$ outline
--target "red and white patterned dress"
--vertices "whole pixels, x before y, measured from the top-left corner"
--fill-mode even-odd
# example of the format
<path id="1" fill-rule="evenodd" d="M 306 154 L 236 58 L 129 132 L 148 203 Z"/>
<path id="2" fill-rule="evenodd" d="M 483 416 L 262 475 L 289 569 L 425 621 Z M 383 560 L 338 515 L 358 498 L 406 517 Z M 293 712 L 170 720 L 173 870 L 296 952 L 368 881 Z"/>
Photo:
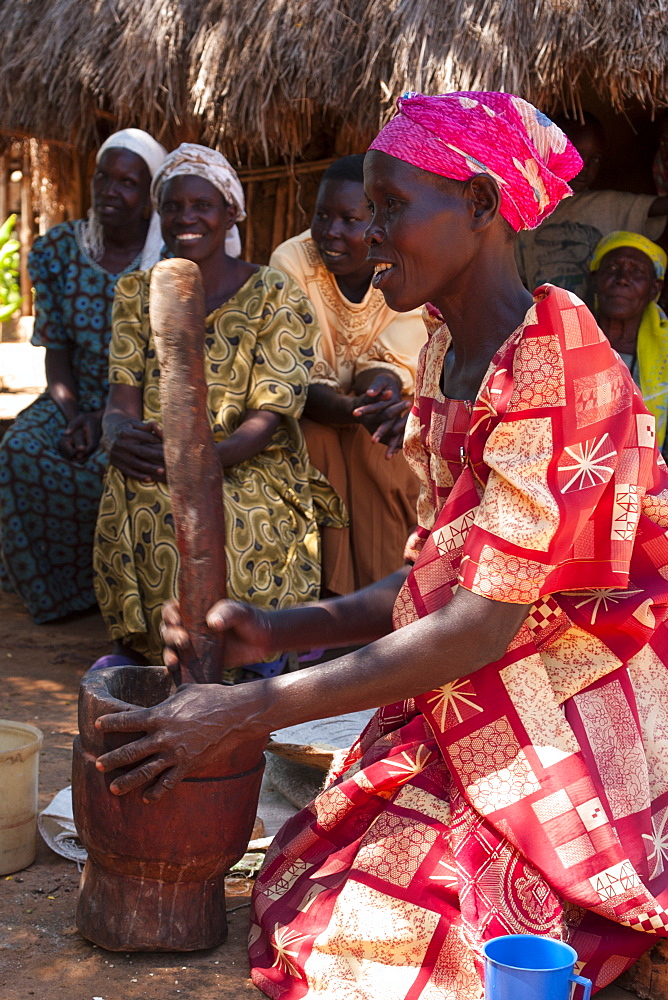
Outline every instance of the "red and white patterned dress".
<path id="1" fill-rule="evenodd" d="M 628 373 L 578 298 L 558 288 L 540 287 L 524 322 L 495 355 L 474 406 L 444 398 L 439 386 L 449 335 L 444 326 L 434 333 L 423 351 L 405 452 L 423 481 L 413 569 L 394 606 L 395 628 L 445 605 L 458 585 L 500 602 L 532 604 L 528 619 L 499 661 L 409 702 L 388 706 L 378 712 L 350 753 L 339 777 L 279 832 L 256 885 L 250 947 L 253 982 L 269 996 L 283 1000 L 473 1000 L 483 996 L 479 958 L 483 941 L 504 933 L 535 933 L 566 938 L 579 953 L 578 970 L 602 988 L 668 929 L 668 579 L 668 470 L 655 449 L 653 424 Z"/>

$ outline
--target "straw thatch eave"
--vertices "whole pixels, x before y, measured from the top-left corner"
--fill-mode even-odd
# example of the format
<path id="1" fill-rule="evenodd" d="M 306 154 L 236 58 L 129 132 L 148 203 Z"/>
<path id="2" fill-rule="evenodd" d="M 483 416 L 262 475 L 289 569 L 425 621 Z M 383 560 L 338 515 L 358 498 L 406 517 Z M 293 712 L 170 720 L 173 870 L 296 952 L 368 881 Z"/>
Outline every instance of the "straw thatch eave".
<path id="1" fill-rule="evenodd" d="M 611 105 L 620 109 L 632 99 L 647 105 L 668 104 L 668 4 L 661 0 L 359 0 L 85 0 L 4 0 L 0 52 L 0 126 L 72 142 L 84 149 L 97 139 L 101 110 L 121 125 L 136 124 L 163 138 L 198 138 L 229 150 L 237 147 L 254 160 L 300 155 L 316 119 L 334 130 L 344 124 L 369 135 L 391 111 L 395 97 L 404 90 L 499 89 L 515 91 L 552 111 L 558 105 L 577 109 L 583 81 Z"/>
<path id="2" fill-rule="evenodd" d="M 317 113 L 333 120 L 348 117 L 343 103 L 350 92 L 350 80 L 359 46 L 360 29 L 356 17 L 358 5 L 348 0 L 258 0 L 245 6 L 244 16 L 239 17 L 239 10 L 220 0 L 209 0 L 203 13 L 202 23 L 190 46 L 191 66 L 190 78 L 193 114 L 202 120 L 208 135 L 213 141 L 230 138 L 261 150 L 267 159 L 275 152 L 291 155 L 301 150 L 309 138 L 312 116 Z"/>

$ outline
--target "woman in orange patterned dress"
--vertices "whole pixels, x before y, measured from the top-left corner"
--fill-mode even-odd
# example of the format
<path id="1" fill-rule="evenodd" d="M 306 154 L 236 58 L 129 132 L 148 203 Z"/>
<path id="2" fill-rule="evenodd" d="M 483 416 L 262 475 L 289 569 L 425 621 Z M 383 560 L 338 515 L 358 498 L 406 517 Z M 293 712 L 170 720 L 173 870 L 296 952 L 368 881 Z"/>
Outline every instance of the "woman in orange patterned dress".
<path id="1" fill-rule="evenodd" d="M 312 464 L 325 476 L 345 504 L 350 518 L 349 528 L 321 527 L 323 595 L 343 595 L 377 581 L 401 566 L 406 538 L 415 528 L 419 482 L 402 455 L 404 429 L 413 395 L 418 355 L 427 337 L 419 308 L 400 314 L 388 307 L 380 290 L 372 286 L 373 264 L 368 261 L 363 235 L 371 217 L 363 185 L 363 155 L 351 155 L 332 162 L 321 179 L 311 228 L 283 243 L 273 251 L 270 264 L 291 275 L 313 304 L 322 334 L 316 353 L 301 425 Z"/>
<path id="2" fill-rule="evenodd" d="M 102 730 L 145 734 L 97 762 L 102 770 L 141 764 L 110 783 L 114 795 L 143 787 L 145 800 L 154 801 L 216 749 L 241 765 L 245 740 L 306 720 L 382 705 L 323 792 L 279 831 L 258 878 L 249 940 L 253 982 L 279 1000 L 478 1000 L 483 994 L 480 957 L 483 942 L 501 934 L 530 932 L 569 940 L 579 954 L 578 970 L 602 988 L 668 929 L 668 684 L 668 472 L 655 447 L 653 421 L 625 368 L 578 297 L 548 284 L 531 295 L 522 288 L 513 260 L 514 231 L 536 226 L 565 195 L 581 161 L 560 130 L 532 106 L 512 95 L 469 92 L 430 97 L 410 94 L 374 142 L 365 164 L 365 187 L 374 211 L 365 237 L 387 305 L 401 312 L 428 300 L 440 316 L 421 355 L 404 451 L 423 482 L 411 568 L 354 595 L 266 615 L 235 602 L 222 602 L 209 612 L 210 628 L 227 631 L 229 662 L 248 662 L 270 649 L 368 640 L 369 645 L 346 657 L 269 681 L 228 689 L 184 687 L 161 706 L 101 719 Z M 174 605 L 164 619 L 171 664 L 187 640 Z"/>

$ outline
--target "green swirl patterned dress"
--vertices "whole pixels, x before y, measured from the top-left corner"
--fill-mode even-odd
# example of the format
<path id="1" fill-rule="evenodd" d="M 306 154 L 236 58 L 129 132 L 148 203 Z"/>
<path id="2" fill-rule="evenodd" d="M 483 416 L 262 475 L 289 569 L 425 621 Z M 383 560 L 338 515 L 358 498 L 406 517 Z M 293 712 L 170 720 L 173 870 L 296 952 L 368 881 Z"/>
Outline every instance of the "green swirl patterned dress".
<path id="1" fill-rule="evenodd" d="M 225 470 L 224 499 L 229 596 L 272 610 L 318 598 L 320 585 L 320 559 L 316 512 L 320 524 L 344 526 L 347 516 L 336 494 L 309 462 L 298 419 L 302 411 L 319 331 L 313 308 L 294 281 L 276 268 L 260 267 L 231 299 L 207 317 L 205 356 L 209 416 L 215 441 L 225 440 L 240 424 L 248 409 L 268 409 L 283 416 L 267 448 L 251 459 Z M 168 487 L 158 482 L 142 483 L 109 466 L 98 518 L 93 561 L 97 599 L 111 635 L 147 656 L 151 663 L 161 663 L 160 614 L 162 605 L 176 594 L 178 560 Z M 114 306 L 109 381 L 142 388 L 144 420 L 160 420 L 159 371 L 148 315 L 149 272 L 136 272 L 118 281 Z"/>

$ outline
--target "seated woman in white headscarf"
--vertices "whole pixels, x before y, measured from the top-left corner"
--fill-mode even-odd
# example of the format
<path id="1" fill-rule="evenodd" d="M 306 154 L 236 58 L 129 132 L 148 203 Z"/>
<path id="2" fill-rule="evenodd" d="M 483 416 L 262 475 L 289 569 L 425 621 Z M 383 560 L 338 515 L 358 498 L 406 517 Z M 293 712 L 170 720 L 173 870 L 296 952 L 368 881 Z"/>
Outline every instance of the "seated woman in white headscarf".
<path id="1" fill-rule="evenodd" d="M 168 157 L 154 179 L 152 191 L 167 248 L 173 255 L 197 262 L 202 274 L 206 304 L 205 374 L 208 385 L 209 416 L 219 459 L 226 472 L 224 490 L 228 593 L 264 609 L 276 609 L 317 598 L 320 587 L 320 555 L 310 474 L 333 521 L 342 522 L 339 499 L 309 465 L 299 422 L 319 331 L 312 305 L 294 281 L 278 269 L 248 263 L 229 253 L 230 242 L 240 249 L 235 223 L 245 217 L 243 190 L 236 174 L 222 154 L 199 145 L 183 144 Z M 150 272 L 138 272 L 119 281 L 114 307 L 109 379 L 111 386 L 104 422 L 110 461 L 98 521 L 94 559 L 97 598 L 119 655 L 161 663 L 160 621 L 162 604 L 175 596 L 178 560 L 163 453 L 158 368 L 148 309 Z M 283 662 L 253 665 L 255 673 L 281 671 Z"/>
<path id="2" fill-rule="evenodd" d="M 35 326 L 32 344 L 46 348 L 46 392 L 20 414 L 0 446 L 0 577 L 5 588 L 17 592 L 36 623 L 45 622 L 94 605 L 91 557 L 96 516 L 107 458 L 100 446 L 102 412 L 107 392 L 108 350 L 111 337 L 111 311 L 115 286 L 120 276 L 140 267 L 149 267 L 157 261 L 162 244 L 159 221 L 150 203 L 150 181 L 167 153 L 148 133 L 132 128 L 114 133 L 99 149 L 91 187 L 92 205 L 87 219 L 58 224 L 36 241 L 29 257 L 29 271 L 35 290 Z"/>

